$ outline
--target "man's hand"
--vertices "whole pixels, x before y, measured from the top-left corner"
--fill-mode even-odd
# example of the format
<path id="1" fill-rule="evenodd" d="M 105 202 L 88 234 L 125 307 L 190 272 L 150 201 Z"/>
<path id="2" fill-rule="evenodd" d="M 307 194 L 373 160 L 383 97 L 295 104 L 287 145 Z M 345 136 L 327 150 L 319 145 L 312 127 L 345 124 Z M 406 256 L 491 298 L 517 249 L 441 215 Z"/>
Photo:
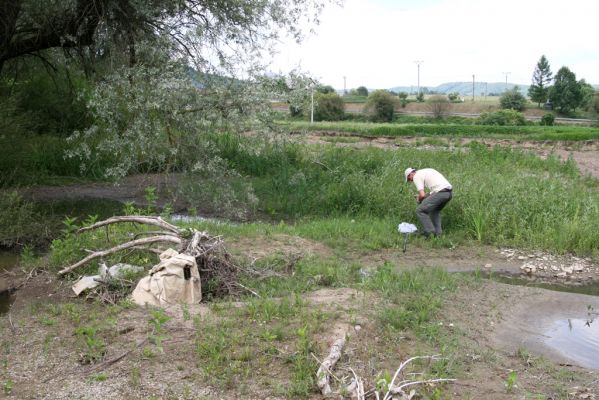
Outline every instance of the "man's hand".
<path id="1" fill-rule="evenodd" d="M 417 198 L 417 202 L 420 203 L 429 195 L 425 193 L 424 190 L 420 190 L 418 193 Z"/>

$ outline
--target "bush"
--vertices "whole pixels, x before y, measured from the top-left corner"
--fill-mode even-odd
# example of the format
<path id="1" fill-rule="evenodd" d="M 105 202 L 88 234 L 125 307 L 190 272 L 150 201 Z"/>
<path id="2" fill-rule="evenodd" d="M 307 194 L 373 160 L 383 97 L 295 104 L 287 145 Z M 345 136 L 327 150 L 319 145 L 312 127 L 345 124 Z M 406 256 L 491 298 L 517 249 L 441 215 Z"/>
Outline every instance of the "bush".
<path id="1" fill-rule="evenodd" d="M 588 111 L 590 112 L 592 116 L 597 117 L 599 116 L 599 92 L 596 92 L 592 99 L 591 99 L 590 103 L 588 107 Z"/>
<path id="2" fill-rule="evenodd" d="M 482 125 L 514 125 L 519 126 L 526 125 L 526 120 L 523 113 L 513 110 L 500 110 L 495 112 L 483 112 L 477 120 L 477 124 Z"/>
<path id="3" fill-rule="evenodd" d="M 372 120 L 376 122 L 390 122 L 393 120 L 397 99 L 385 90 L 377 90 L 372 92 L 368 98 L 365 108 L 370 115 Z"/>
<path id="4" fill-rule="evenodd" d="M 41 219 L 34 209 L 33 204 L 25 200 L 15 191 L 2 191 L 0 194 L 0 247 L 7 248 L 25 244 L 23 243 L 37 244 L 41 241 L 47 239 L 47 229 L 40 223 Z"/>
<path id="5" fill-rule="evenodd" d="M 335 93 L 316 93 L 314 97 L 314 121 L 336 121 L 344 119 L 344 113 L 345 106 L 342 97 Z"/>
<path id="6" fill-rule="evenodd" d="M 509 109 L 519 111 L 524 111 L 527 100 L 520 92 L 518 87 L 516 85 L 514 88 L 505 92 L 500 98 L 500 105 L 502 109 Z"/>
<path id="7" fill-rule="evenodd" d="M 452 92 L 447 95 L 448 99 L 452 102 L 456 102 L 459 101 L 459 93 L 457 92 Z"/>
<path id="8" fill-rule="evenodd" d="M 433 95 L 427 102 L 432 113 L 435 118 L 439 119 L 443 118 L 449 109 L 450 105 L 448 98 L 444 96 L 440 95 Z"/>
<path id="9" fill-rule="evenodd" d="M 547 126 L 553 126 L 554 124 L 555 116 L 551 113 L 547 113 L 543 115 L 540 122 L 540 125 Z"/>

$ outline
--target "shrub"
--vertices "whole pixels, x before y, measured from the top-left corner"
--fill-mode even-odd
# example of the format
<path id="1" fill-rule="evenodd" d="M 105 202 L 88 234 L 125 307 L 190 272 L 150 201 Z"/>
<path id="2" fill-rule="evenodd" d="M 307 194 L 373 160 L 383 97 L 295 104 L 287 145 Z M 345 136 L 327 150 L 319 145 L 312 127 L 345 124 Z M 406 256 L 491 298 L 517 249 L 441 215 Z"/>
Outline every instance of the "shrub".
<path id="1" fill-rule="evenodd" d="M 516 126 L 526 125 L 526 120 L 523 113 L 513 110 L 500 110 L 495 112 L 483 112 L 477 120 L 477 124 L 482 125 L 518 125 Z"/>
<path id="2" fill-rule="evenodd" d="M 335 93 L 316 93 L 314 97 L 314 121 L 336 121 L 344 119 L 344 102 L 341 96 Z"/>
<path id="3" fill-rule="evenodd" d="M 543 115 L 540 122 L 540 125 L 547 126 L 553 126 L 554 124 L 555 116 L 551 113 L 547 113 Z"/>
<path id="4" fill-rule="evenodd" d="M 519 111 L 524 111 L 527 100 L 520 92 L 518 87 L 516 85 L 514 88 L 505 92 L 500 98 L 500 104 L 502 109 L 509 109 Z"/>
<path id="5" fill-rule="evenodd" d="M 41 219 L 34 209 L 33 204 L 25 200 L 15 191 L 2 191 L 0 194 L 0 247 L 13 247 L 26 243 L 30 243 L 36 245 L 41 241 L 47 239 L 47 229 L 40 223 Z"/>
<path id="6" fill-rule="evenodd" d="M 405 108 L 408 102 L 407 97 L 408 99 L 408 93 L 404 92 L 400 92 L 398 95 L 401 107 L 404 108 Z"/>
<path id="7" fill-rule="evenodd" d="M 421 92 L 417 94 L 416 98 L 417 102 L 424 102 L 424 94 L 425 93 Z"/>
<path id="8" fill-rule="evenodd" d="M 377 90 L 372 92 L 368 98 L 365 108 L 370 115 L 373 121 L 384 122 L 388 122 L 392 121 L 394 115 L 395 107 L 397 103 L 397 99 L 385 90 Z"/>
<path id="9" fill-rule="evenodd" d="M 450 105 L 448 98 L 444 96 L 440 95 L 435 95 L 430 98 L 427 102 L 430 110 L 435 118 L 439 119 L 443 118 L 449 109 Z"/>
<path id="10" fill-rule="evenodd" d="M 459 101 L 459 93 L 457 92 L 451 92 L 453 93 L 449 93 L 447 96 L 450 101 L 453 102 Z"/>

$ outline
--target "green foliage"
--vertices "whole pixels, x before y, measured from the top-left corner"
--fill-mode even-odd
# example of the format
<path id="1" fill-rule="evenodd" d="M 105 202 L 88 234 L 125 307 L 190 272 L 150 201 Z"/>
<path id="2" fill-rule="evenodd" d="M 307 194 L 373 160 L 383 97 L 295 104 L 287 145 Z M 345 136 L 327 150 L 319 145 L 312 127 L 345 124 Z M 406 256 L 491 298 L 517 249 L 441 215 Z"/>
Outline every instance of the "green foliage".
<path id="1" fill-rule="evenodd" d="M 363 242 L 362 246 L 375 248 L 397 246 L 397 237 L 391 237 L 386 233 L 395 229 L 391 221 L 414 221 L 413 189 L 403 183 L 402 173 L 404 165 L 422 166 L 422 160 L 428 160 L 427 166 L 441 170 L 459 190 L 460 200 L 451 202 L 444 213 L 444 223 L 455 238 L 472 238 L 488 244 L 534 246 L 559 252 L 570 251 L 589 253 L 596 251 L 599 240 L 599 210 L 596 206 L 596 182 L 583 179 L 572 161 L 564 163 L 552 157 L 542 161 L 533 155 L 502 147 L 490 149 L 474 143 L 464 151 L 449 152 L 398 148 L 393 150 L 337 148 L 324 147 L 305 149 L 298 145 L 265 148 L 240 146 L 225 157 L 252 179 L 259 201 L 259 208 L 281 218 L 329 218 L 326 222 L 303 222 L 301 235 L 335 245 L 350 239 Z M 320 273 L 324 282 L 328 281 L 327 274 Z"/>
<path id="2" fill-rule="evenodd" d="M 0 187 L 11 187 L 43 183 L 54 182 L 61 177 L 78 177 L 82 175 L 79 165 L 76 160 L 68 160 L 64 158 L 65 151 L 72 147 L 64 138 L 48 135 L 32 135 L 22 132 L 13 134 L 0 135 Z M 98 169 L 102 167 L 101 160 L 99 164 L 90 169 L 87 176 L 93 178 Z"/>
<path id="3" fill-rule="evenodd" d="M 354 90 L 357 96 L 363 96 L 367 97 L 369 94 L 369 93 L 368 89 L 364 86 L 360 86 Z"/>
<path id="4" fill-rule="evenodd" d="M 314 123 L 294 122 L 289 126 L 295 129 L 300 129 L 308 131 L 343 131 L 349 134 L 356 133 L 362 136 L 376 137 L 381 136 L 410 136 L 425 137 L 429 136 L 462 137 L 487 137 L 538 140 L 558 140 L 579 141 L 599 139 L 599 132 L 596 128 L 579 126 L 567 126 L 545 127 L 530 125 L 523 126 L 473 125 L 474 119 L 467 125 L 458 120 L 453 123 L 443 124 L 414 124 L 412 119 L 407 119 L 408 123 L 404 124 L 345 122 Z M 398 120 L 403 121 L 403 116 Z"/>
<path id="5" fill-rule="evenodd" d="M 335 89 L 332 86 L 328 85 L 318 85 L 316 89 L 317 93 L 324 94 L 331 94 L 336 93 Z"/>
<path id="6" fill-rule="evenodd" d="M 452 102 L 458 101 L 460 98 L 460 97 L 459 93 L 455 92 L 454 92 L 447 94 L 448 99 Z"/>
<path id="7" fill-rule="evenodd" d="M 416 96 L 416 101 L 419 102 L 424 102 L 424 92 L 423 91 L 419 92 Z"/>
<path id="8" fill-rule="evenodd" d="M 315 94 L 314 99 L 315 103 L 314 108 L 314 121 L 338 121 L 344 119 L 345 109 L 345 104 L 341 96 L 334 92 L 324 94 L 320 93 Z"/>
<path id="9" fill-rule="evenodd" d="M 84 326 L 76 329 L 75 334 L 86 344 L 86 351 L 81 356 L 81 363 L 86 364 L 92 363 L 98 361 L 104 356 L 106 345 L 102 338 L 97 335 L 98 331 L 96 327 L 90 326 Z"/>
<path id="10" fill-rule="evenodd" d="M 510 109 L 506 109 L 502 110 L 499 110 L 495 112 L 485 112 L 481 113 L 476 122 L 481 125 L 497 125 L 501 126 L 505 125 L 512 126 L 521 126 L 526 125 L 526 120 L 524 114 L 518 111 Z"/>
<path id="11" fill-rule="evenodd" d="M 518 375 L 516 371 L 511 371 L 508 375 L 505 381 L 506 392 L 511 394 L 513 390 L 516 386 Z"/>
<path id="12" fill-rule="evenodd" d="M 552 74 L 549 63 L 545 55 L 542 55 L 537 64 L 533 73 L 532 83 L 529 87 L 528 94 L 530 100 L 539 104 L 544 103 L 548 100 L 549 88 L 552 78 Z"/>
<path id="13" fill-rule="evenodd" d="M 442 95 L 435 95 L 430 97 L 427 101 L 429 108 L 433 114 L 436 119 L 442 119 L 448 111 L 450 107 L 449 101 L 447 97 Z"/>
<path id="14" fill-rule="evenodd" d="M 595 93 L 589 105 L 589 110 L 592 115 L 596 118 L 599 117 L 599 92 L 595 92 Z"/>
<path id="15" fill-rule="evenodd" d="M 408 93 L 404 92 L 400 92 L 398 95 L 401 107 L 404 109 L 408 102 Z"/>
<path id="16" fill-rule="evenodd" d="M 39 244 L 48 239 L 49 233 L 44 227 L 39 214 L 34 208 L 32 203 L 25 200 L 15 191 L 8 191 L 4 190 L 0 192 L 0 247 L 14 247 L 20 244 L 28 243 Z"/>
<path id="17" fill-rule="evenodd" d="M 365 108 L 370 115 L 373 121 L 386 122 L 392 121 L 394 115 L 397 99 L 385 90 L 376 90 L 369 95 Z"/>
<path id="18" fill-rule="evenodd" d="M 554 114 L 550 113 L 545 113 L 542 117 L 540 123 L 541 125 L 546 126 L 553 126 L 554 124 L 555 118 Z"/>
<path id="19" fill-rule="evenodd" d="M 584 109 L 589 109 L 595 96 L 597 92 L 593 86 L 588 83 L 583 79 L 578 82 L 580 86 L 582 93 L 582 100 L 580 106 Z"/>
<path id="20" fill-rule="evenodd" d="M 560 112 L 567 115 L 571 113 L 582 104 L 583 98 L 583 92 L 580 83 L 576 81 L 576 75 L 568 68 L 564 66 L 557 73 L 554 79 L 554 83 L 549 92 L 549 97 L 552 102 L 554 107 Z"/>
<path id="21" fill-rule="evenodd" d="M 503 93 L 500 98 L 500 105 L 502 109 L 512 110 L 519 111 L 524 111 L 527 101 L 527 100 L 520 92 L 518 86 L 515 87 Z"/>
<path id="22" fill-rule="evenodd" d="M 393 303 L 392 306 L 383 307 L 378 314 L 379 323 L 386 329 L 399 330 L 412 330 L 426 338 L 431 332 L 428 325 L 436 315 L 442 304 L 444 295 L 448 291 L 454 290 L 456 285 L 455 280 L 447 272 L 440 269 L 425 269 L 397 272 L 391 264 L 385 264 L 378 268 L 371 278 L 366 281 L 366 287 L 379 292 Z"/>

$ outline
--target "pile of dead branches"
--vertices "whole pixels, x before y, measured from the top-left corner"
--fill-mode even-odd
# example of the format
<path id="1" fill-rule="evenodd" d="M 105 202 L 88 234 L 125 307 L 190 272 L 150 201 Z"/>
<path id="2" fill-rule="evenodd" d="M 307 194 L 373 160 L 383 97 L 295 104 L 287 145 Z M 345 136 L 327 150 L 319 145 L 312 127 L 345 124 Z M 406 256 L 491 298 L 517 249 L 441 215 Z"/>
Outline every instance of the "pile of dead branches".
<path id="1" fill-rule="evenodd" d="M 202 293 L 209 297 L 221 297 L 238 294 L 244 287 L 238 282 L 240 269 L 232 260 L 224 245 L 224 241 L 221 236 L 211 236 L 207 232 L 189 228 L 182 229 L 165 221 L 161 217 L 147 216 L 115 216 L 80 229 L 76 233 L 82 233 L 115 224 L 139 224 L 156 228 L 158 229 L 138 232 L 133 239 L 104 250 L 90 251 L 90 254 L 76 263 L 64 268 L 57 273 L 61 276 L 72 272 L 79 267 L 86 264 L 95 259 L 102 258 L 121 251 L 133 249 L 152 252 L 159 254 L 168 247 L 173 247 L 180 253 L 194 257 L 198 266 L 202 284 Z"/>

